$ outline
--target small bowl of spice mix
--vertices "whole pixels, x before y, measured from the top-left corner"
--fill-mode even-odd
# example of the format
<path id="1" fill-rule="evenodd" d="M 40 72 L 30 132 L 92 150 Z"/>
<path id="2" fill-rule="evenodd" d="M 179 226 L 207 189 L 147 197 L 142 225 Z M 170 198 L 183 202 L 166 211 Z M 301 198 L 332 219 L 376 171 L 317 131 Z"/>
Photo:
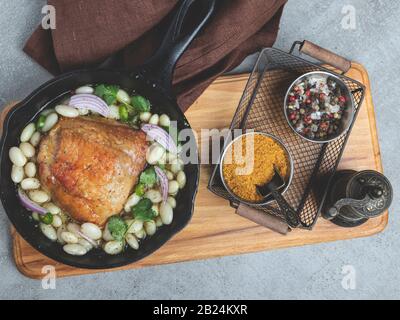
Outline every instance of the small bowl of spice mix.
<path id="1" fill-rule="evenodd" d="M 261 186 L 266 184 L 272 180 L 276 169 L 286 182 L 285 187 L 280 191 L 283 195 L 289 187 L 293 177 L 293 161 L 289 152 L 282 142 L 275 137 L 266 133 L 256 132 L 241 135 L 232 141 L 226 148 L 222 156 L 220 170 L 222 181 L 227 191 L 236 199 L 240 202 L 251 205 L 255 204 L 260 205 L 269 203 L 273 200 L 272 196 L 266 199 L 257 193 L 257 186 Z"/>
<path id="2" fill-rule="evenodd" d="M 295 132 L 303 138 L 309 141 L 319 143 L 326 143 L 337 139 L 349 129 L 353 119 L 355 110 L 352 96 L 349 89 L 340 78 L 327 72 L 312 72 L 306 74 L 295 80 L 288 90 L 285 99 L 285 115 L 290 126 Z"/>

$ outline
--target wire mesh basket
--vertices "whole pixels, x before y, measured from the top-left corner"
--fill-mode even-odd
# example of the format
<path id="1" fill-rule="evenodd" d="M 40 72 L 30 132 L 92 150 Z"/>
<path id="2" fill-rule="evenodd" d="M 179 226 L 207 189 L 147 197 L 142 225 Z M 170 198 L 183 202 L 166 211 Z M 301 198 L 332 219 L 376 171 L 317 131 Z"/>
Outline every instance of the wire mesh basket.
<path id="1" fill-rule="evenodd" d="M 291 52 L 287 53 L 274 48 L 266 48 L 261 52 L 248 82 L 233 119 L 230 129 L 254 130 L 269 133 L 281 139 L 286 145 L 294 160 L 294 176 L 291 184 L 285 195 L 286 200 L 297 212 L 301 221 L 301 228 L 311 230 L 315 224 L 320 213 L 332 178 L 335 173 L 364 97 L 365 87 L 360 83 L 341 74 L 336 73 L 320 65 L 310 62 L 292 54 L 293 48 Z M 312 71 L 327 71 L 335 74 L 348 86 L 354 99 L 355 115 L 348 132 L 335 141 L 323 144 L 308 142 L 297 135 L 292 131 L 287 122 L 283 110 L 284 98 L 289 87 L 299 76 Z M 219 164 L 213 168 L 208 187 L 215 194 L 228 200 L 233 207 L 237 208 L 239 204 L 236 199 L 232 197 L 224 187 L 220 175 Z M 275 202 L 262 206 L 254 205 L 253 207 L 283 220 L 285 219 L 283 214 Z M 227 146 L 226 142 L 221 154 Z"/>

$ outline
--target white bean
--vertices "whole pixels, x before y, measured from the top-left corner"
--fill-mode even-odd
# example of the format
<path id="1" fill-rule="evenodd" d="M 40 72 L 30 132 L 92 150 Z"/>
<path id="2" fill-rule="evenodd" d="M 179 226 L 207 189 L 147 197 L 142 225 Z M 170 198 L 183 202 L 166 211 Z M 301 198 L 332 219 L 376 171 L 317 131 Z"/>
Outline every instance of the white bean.
<path id="1" fill-rule="evenodd" d="M 159 214 L 159 205 L 157 204 L 153 204 L 152 209 L 155 213 L 155 216 L 158 216 Z"/>
<path id="2" fill-rule="evenodd" d="M 170 119 L 168 115 L 164 114 L 162 115 L 161 115 L 159 120 L 159 124 L 164 127 L 169 127 L 170 125 Z"/>
<path id="3" fill-rule="evenodd" d="M 170 195 L 167 199 L 168 204 L 174 209 L 176 208 L 176 199 L 173 197 L 171 196 Z"/>
<path id="4" fill-rule="evenodd" d="M 144 229 L 143 229 L 139 230 L 140 231 L 134 233 L 137 238 L 140 239 L 144 239 L 146 237 L 146 233 Z"/>
<path id="5" fill-rule="evenodd" d="M 140 113 L 140 120 L 143 122 L 148 122 L 152 116 L 153 115 L 149 112 L 144 112 Z"/>
<path id="6" fill-rule="evenodd" d="M 169 181 L 168 193 L 171 195 L 176 194 L 177 191 L 178 193 L 179 187 L 179 183 L 175 180 L 171 180 L 173 181 Z"/>
<path id="7" fill-rule="evenodd" d="M 151 189 L 153 190 L 149 190 L 145 193 L 144 197 L 151 200 L 153 204 L 154 203 L 160 203 L 162 200 L 162 196 L 160 192 L 160 191 Z"/>
<path id="8" fill-rule="evenodd" d="M 148 122 L 150 123 L 148 124 L 158 125 L 159 121 L 159 116 L 157 114 L 153 114 L 155 115 L 152 115 Z"/>
<path id="9" fill-rule="evenodd" d="M 52 241 L 56 241 L 57 239 L 57 235 L 56 230 L 52 227 L 54 226 L 43 224 L 45 223 L 40 223 L 40 228 L 42 232 L 46 237 Z"/>
<path id="10" fill-rule="evenodd" d="M 36 129 L 36 128 L 34 123 L 31 123 L 25 127 L 22 132 L 20 138 L 21 142 L 26 142 L 30 140 Z"/>
<path id="11" fill-rule="evenodd" d="M 167 155 L 167 162 L 170 164 L 177 163 L 178 159 L 177 160 L 177 155 L 174 153 L 168 152 Z"/>
<path id="12" fill-rule="evenodd" d="M 146 221 L 144 224 L 144 228 L 146 232 L 147 235 L 151 236 L 155 234 L 156 232 L 156 226 L 155 222 L 151 220 L 152 221 Z"/>
<path id="13" fill-rule="evenodd" d="M 63 223 L 61 217 L 57 215 L 54 215 L 53 218 L 52 226 L 56 228 L 57 228 L 61 227 Z"/>
<path id="14" fill-rule="evenodd" d="M 129 104 L 131 103 L 131 99 L 128 93 L 125 91 L 121 89 L 119 90 L 118 90 L 116 98 L 119 102 Z"/>
<path id="15" fill-rule="evenodd" d="M 168 202 L 164 203 L 163 202 L 160 206 L 160 216 L 162 220 L 163 224 L 168 225 L 172 223 L 173 217 L 173 210 L 171 206 L 170 206 Z"/>
<path id="16" fill-rule="evenodd" d="M 127 233 L 134 233 L 138 232 L 143 229 L 143 221 L 141 220 L 136 219 L 134 220 L 128 220 L 127 222 L 128 228 Z"/>
<path id="17" fill-rule="evenodd" d="M 89 109 L 81 108 L 79 110 L 78 108 L 79 115 L 80 115 L 84 116 L 89 114 Z"/>
<path id="18" fill-rule="evenodd" d="M 174 176 L 172 172 L 167 170 L 165 171 L 167 172 L 165 172 L 168 179 L 170 181 L 174 179 Z"/>
<path id="19" fill-rule="evenodd" d="M 173 174 L 177 174 L 179 171 L 183 170 L 183 165 L 182 160 L 178 159 L 177 160 L 173 162 L 170 166 L 170 170 Z"/>
<path id="20" fill-rule="evenodd" d="M 118 106 L 112 105 L 109 108 L 109 114 L 108 118 L 118 120 L 120 119 L 119 108 Z"/>
<path id="21" fill-rule="evenodd" d="M 64 241 L 61 237 L 61 233 L 62 233 L 68 230 L 66 228 L 63 224 L 62 226 L 57 229 L 57 240 L 59 243 L 63 245 L 64 244 L 66 243 Z"/>
<path id="22" fill-rule="evenodd" d="M 75 91 L 76 94 L 92 94 L 94 93 L 94 89 L 92 87 L 88 86 L 84 86 L 77 88 Z"/>
<path id="23" fill-rule="evenodd" d="M 24 169 L 21 167 L 14 165 L 12 167 L 11 174 L 11 178 L 14 183 L 20 183 L 24 178 Z"/>
<path id="24" fill-rule="evenodd" d="M 78 256 L 82 256 L 86 254 L 87 252 L 87 251 L 82 245 L 78 244 L 67 244 L 63 246 L 63 250 L 67 253 L 71 255 Z"/>
<path id="25" fill-rule="evenodd" d="M 158 164 L 161 165 L 165 165 L 166 163 L 166 152 L 164 152 L 163 156 L 158 160 Z"/>
<path id="26" fill-rule="evenodd" d="M 103 231 L 102 236 L 103 240 L 106 241 L 110 241 L 114 240 L 113 235 L 112 237 L 111 233 L 108 228 L 108 224 L 107 223 Z"/>
<path id="27" fill-rule="evenodd" d="M 30 140 L 30 143 L 35 147 L 37 147 L 38 146 L 40 142 L 41 136 L 40 132 L 35 132 L 32 136 Z"/>
<path id="28" fill-rule="evenodd" d="M 160 216 L 158 216 L 157 218 L 156 216 L 155 222 L 157 227 L 161 227 L 163 224 L 162 220 Z"/>
<path id="29" fill-rule="evenodd" d="M 24 170 L 25 174 L 30 178 L 36 177 L 35 176 L 37 172 L 36 166 L 33 162 L 29 162 L 25 165 Z"/>
<path id="30" fill-rule="evenodd" d="M 58 117 L 57 113 L 50 113 L 46 118 L 44 125 L 42 129 L 43 132 L 47 132 L 51 130 L 58 121 Z"/>
<path id="31" fill-rule="evenodd" d="M 179 188 L 182 189 L 183 189 L 186 184 L 186 173 L 185 175 L 184 171 L 179 171 L 177 174 L 176 179 L 179 185 Z"/>
<path id="32" fill-rule="evenodd" d="M 32 190 L 28 192 L 28 195 L 31 200 L 39 204 L 42 204 L 49 201 L 50 199 L 49 195 L 45 192 L 40 190 Z"/>
<path id="33" fill-rule="evenodd" d="M 124 209 L 126 212 L 130 212 L 132 207 L 139 203 L 139 202 L 141 199 L 141 197 L 134 193 L 130 196 L 125 204 Z"/>
<path id="34" fill-rule="evenodd" d="M 55 108 L 56 112 L 62 116 L 70 118 L 74 118 L 79 116 L 79 112 L 77 109 L 70 106 L 64 105 L 57 105 Z"/>
<path id="35" fill-rule="evenodd" d="M 27 178 L 21 181 L 21 188 L 24 190 L 35 190 L 40 188 L 40 182 L 38 179 L 34 178 Z"/>
<path id="36" fill-rule="evenodd" d="M 35 154 L 35 149 L 31 144 L 27 142 L 22 142 L 19 147 L 22 152 L 26 158 L 32 158 Z"/>
<path id="37" fill-rule="evenodd" d="M 32 214 L 32 218 L 36 221 L 40 221 L 40 218 L 38 213 L 37 212 L 33 212 Z"/>
<path id="38" fill-rule="evenodd" d="M 129 246 L 135 250 L 139 249 L 139 243 L 135 236 L 132 234 L 127 234 L 125 239 Z"/>
<path id="39" fill-rule="evenodd" d="M 72 222 L 67 225 L 67 230 L 72 233 L 79 237 L 81 236 L 79 234 L 80 230 L 80 226 L 78 224 L 74 223 L 73 224 Z"/>
<path id="40" fill-rule="evenodd" d="M 153 143 L 148 149 L 146 155 L 146 159 L 148 163 L 153 165 L 157 163 L 163 156 L 165 152 L 165 149 L 157 143 Z"/>
<path id="41" fill-rule="evenodd" d="M 43 207 L 49 212 L 53 215 L 57 215 L 60 214 L 61 211 L 62 210 L 53 203 L 50 202 L 43 205 Z"/>
<path id="42" fill-rule="evenodd" d="M 71 232 L 65 231 L 61 233 L 61 237 L 63 241 L 67 243 L 74 244 L 78 243 L 79 238 L 73 233 Z"/>
<path id="43" fill-rule="evenodd" d="M 79 244 L 84 247 L 87 251 L 87 252 L 91 250 L 92 248 L 93 250 L 93 245 L 88 241 L 82 238 L 81 237 L 78 241 L 78 245 Z"/>
<path id="44" fill-rule="evenodd" d="M 121 253 L 123 249 L 123 242 L 121 241 L 108 241 L 104 246 L 104 250 L 107 254 L 111 255 L 115 255 Z"/>
<path id="45" fill-rule="evenodd" d="M 17 147 L 11 147 L 9 151 L 9 157 L 12 163 L 17 166 L 22 167 L 26 164 L 27 160 L 22 151 Z"/>
<path id="46" fill-rule="evenodd" d="M 96 225 L 92 223 L 85 223 L 81 225 L 81 232 L 85 235 L 91 239 L 96 240 L 97 240 L 101 239 L 102 235 L 102 232 L 100 228 Z"/>

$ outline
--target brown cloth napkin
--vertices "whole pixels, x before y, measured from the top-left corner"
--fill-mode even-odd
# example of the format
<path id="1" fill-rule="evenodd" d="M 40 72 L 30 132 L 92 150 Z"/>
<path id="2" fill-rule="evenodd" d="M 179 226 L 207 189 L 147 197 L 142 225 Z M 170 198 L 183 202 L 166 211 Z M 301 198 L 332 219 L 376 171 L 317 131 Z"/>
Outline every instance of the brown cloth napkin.
<path id="1" fill-rule="evenodd" d="M 123 63 L 127 70 L 143 63 L 158 47 L 173 10 L 179 0 L 48 0 L 48 4 L 56 7 L 56 30 L 45 30 L 40 26 L 25 44 L 24 51 L 50 72 L 56 74 L 84 67 L 94 67 L 123 49 Z M 207 25 L 178 62 L 174 76 L 174 88 L 180 107 L 185 111 L 207 87 L 212 81 L 222 73 L 230 70 L 239 65 L 246 56 L 264 47 L 271 47 L 276 39 L 283 7 L 287 0 L 218 0 L 216 11 Z"/>

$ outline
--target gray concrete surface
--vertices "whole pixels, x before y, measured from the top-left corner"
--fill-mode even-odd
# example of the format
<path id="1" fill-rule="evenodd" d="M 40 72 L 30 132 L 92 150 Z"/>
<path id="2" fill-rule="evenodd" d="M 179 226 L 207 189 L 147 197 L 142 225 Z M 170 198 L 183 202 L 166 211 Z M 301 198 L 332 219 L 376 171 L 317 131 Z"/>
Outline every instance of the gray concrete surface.
<path id="1" fill-rule="evenodd" d="M 11 243 L 9 235 L 9 224 L 2 208 L 0 214 L 0 298 L 21 299 L 93 298 L 108 299 L 168 299 L 180 298 L 189 299 L 220 299 L 224 298 L 259 299 L 367 299 L 400 298 L 400 276 L 398 271 L 400 260 L 399 239 L 399 197 L 395 196 L 388 227 L 384 233 L 370 238 L 217 259 L 155 267 L 138 270 L 92 275 L 58 280 L 56 290 L 43 290 L 40 281 L 26 279 L 15 269 L 11 253 Z M 398 149 L 400 137 L 398 121 L 400 115 L 398 86 L 400 70 L 398 59 L 400 55 L 400 27 L 398 20 L 400 13 L 400 2 L 395 0 L 371 0 L 301 1 L 289 0 L 284 15 L 276 47 L 288 50 L 293 41 L 306 38 L 364 64 L 370 72 L 385 172 L 392 182 L 395 190 L 399 190 L 400 180 L 398 175 L 399 157 Z M 0 98 L 2 107 L 6 101 L 20 99 L 44 81 L 51 77 L 22 53 L 21 48 L 33 29 L 41 19 L 40 11 L 45 0 L 0 0 L 1 7 L 0 20 Z M 344 30 L 341 25 L 342 8 L 346 5 L 353 5 L 356 11 L 357 25 L 355 30 Z M 346 265 L 352 265 L 356 273 L 356 290 L 345 290 L 342 286 L 342 268 Z M 249 58 L 238 71 L 248 70 L 255 58 Z"/>

